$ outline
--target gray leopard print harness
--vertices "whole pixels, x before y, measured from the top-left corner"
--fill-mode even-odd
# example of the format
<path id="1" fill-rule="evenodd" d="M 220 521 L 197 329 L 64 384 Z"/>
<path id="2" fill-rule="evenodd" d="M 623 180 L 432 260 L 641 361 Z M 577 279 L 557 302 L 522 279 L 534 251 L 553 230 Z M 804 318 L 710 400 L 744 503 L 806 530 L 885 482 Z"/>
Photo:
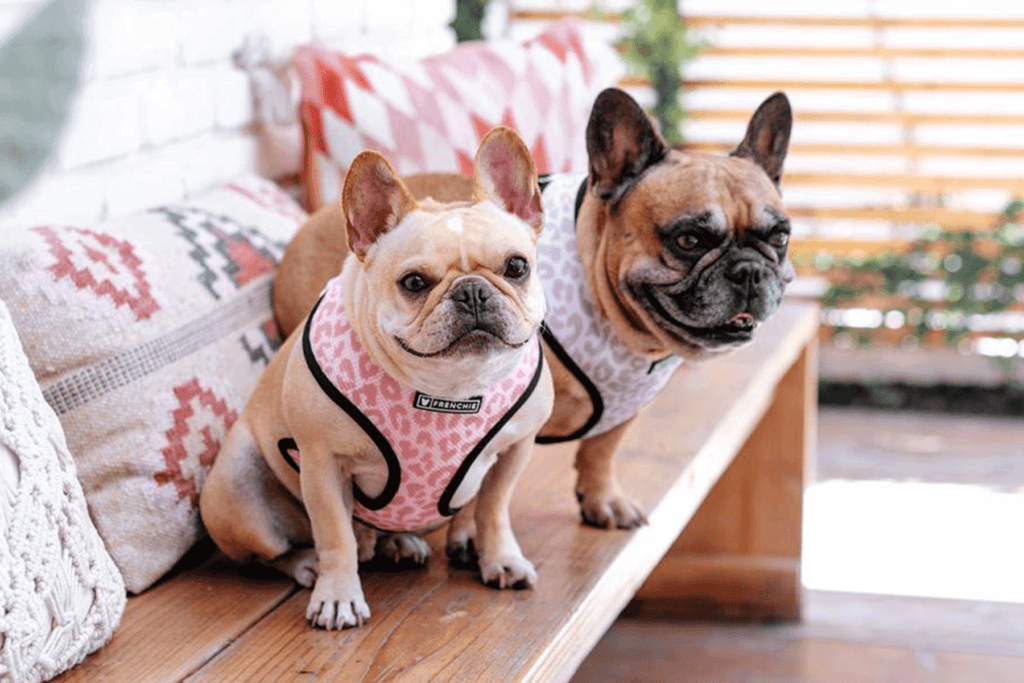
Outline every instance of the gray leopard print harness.
<path id="1" fill-rule="evenodd" d="M 541 332 L 552 351 L 586 389 L 592 403 L 592 415 L 580 429 L 569 435 L 537 437 L 539 444 L 573 440 L 607 432 L 632 417 L 662 389 L 682 362 L 680 357 L 672 355 L 654 362 L 628 348 L 620 339 L 610 323 L 597 315 L 579 256 L 575 223 L 587 186 L 586 174 L 541 175 L 545 222 L 537 247 L 538 274 L 544 286 L 548 312 Z"/>

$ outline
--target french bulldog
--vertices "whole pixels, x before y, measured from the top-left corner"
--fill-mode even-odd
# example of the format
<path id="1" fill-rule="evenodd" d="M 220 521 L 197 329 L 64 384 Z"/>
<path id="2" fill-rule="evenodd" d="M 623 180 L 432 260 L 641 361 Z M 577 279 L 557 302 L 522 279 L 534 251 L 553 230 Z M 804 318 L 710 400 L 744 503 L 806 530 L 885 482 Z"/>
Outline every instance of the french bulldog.
<path id="1" fill-rule="evenodd" d="M 614 455 L 636 414 L 666 383 L 681 363 L 714 357 L 751 342 L 757 328 L 777 307 L 794 272 L 787 258 L 790 227 L 779 191 L 792 123 L 792 111 L 784 93 L 773 94 L 757 108 L 738 147 L 726 156 L 670 148 L 638 104 L 625 92 L 611 87 L 597 97 L 585 132 L 590 166 L 588 173 L 542 178 L 545 227 L 538 248 L 538 267 L 549 303 L 543 338 L 555 385 L 555 406 L 551 417 L 538 436 L 540 443 L 581 439 L 575 463 L 578 473 L 576 490 L 584 522 L 601 527 L 633 528 L 647 521 L 641 507 L 623 494 L 615 474 Z M 341 263 L 342 254 L 309 245 L 329 242 L 339 223 L 327 210 L 314 214 L 287 249 L 275 285 L 275 316 L 286 329 L 306 313 L 320 288 Z M 415 177 L 419 192 L 450 193 L 466 192 L 465 176 L 433 174 Z"/>
<path id="2" fill-rule="evenodd" d="M 545 311 L 544 293 L 536 273 L 535 250 L 543 219 L 535 168 L 526 146 L 512 130 L 497 127 L 484 138 L 475 157 L 471 199 L 457 202 L 417 201 L 381 155 L 368 151 L 356 156 L 347 172 L 338 213 L 345 227 L 334 250 L 347 251 L 337 277 L 326 283 L 316 305 L 276 354 L 230 433 L 203 486 L 200 502 L 202 519 L 215 542 L 228 557 L 241 562 L 257 557 L 313 589 L 306 614 L 311 624 L 328 630 L 361 624 L 371 616 L 358 575 L 358 561 L 372 555 L 381 538 L 390 539 L 397 554 L 422 562 L 429 549 L 416 534 L 438 527 L 466 505 L 484 583 L 502 588 L 533 586 L 537 573 L 519 547 L 509 521 L 508 506 L 514 484 L 533 451 L 534 438 L 551 413 L 554 391 L 538 333 Z"/>

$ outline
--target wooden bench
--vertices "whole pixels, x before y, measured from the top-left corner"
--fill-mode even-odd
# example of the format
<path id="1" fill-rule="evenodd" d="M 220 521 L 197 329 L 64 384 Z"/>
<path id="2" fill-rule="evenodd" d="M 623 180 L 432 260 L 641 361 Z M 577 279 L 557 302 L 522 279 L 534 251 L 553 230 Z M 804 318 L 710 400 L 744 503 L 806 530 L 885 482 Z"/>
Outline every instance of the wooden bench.
<path id="1" fill-rule="evenodd" d="M 442 534 L 431 535 L 434 556 L 422 570 L 363 572 L 363 585 L 374 616 L 363 628 L 329 633 L 310 628 L 303 619 L 309 593 L 266 569 L 234 566 L 218 555 L 182 569 L 142 595 L 130 599 L 122 623 L 111 642 L 58 681 L 204 682 L 253 681 L 566 681 L 638 589 L 640 609 L 681 614 L 793 619 L 800 611 L 799 574 L 802 490 L 815 439 L 817 308 L 807 303 L 787 303 L 765 324 L 755 344 L 720 360 L 684 367 L 639 420 L 619 457 L 622 482 L 650 511 L 650 524 L 634 532 L 599 530 L 582 525 L 573 495 L 572 444 L 541 447 L 521 480 L 512 506 L 513 524 L 526 555 L 536 563 L 541 578 L 533 591 L 498 591 L 482 586 L 475 571 L 450 568 L 444 556 Z"/>

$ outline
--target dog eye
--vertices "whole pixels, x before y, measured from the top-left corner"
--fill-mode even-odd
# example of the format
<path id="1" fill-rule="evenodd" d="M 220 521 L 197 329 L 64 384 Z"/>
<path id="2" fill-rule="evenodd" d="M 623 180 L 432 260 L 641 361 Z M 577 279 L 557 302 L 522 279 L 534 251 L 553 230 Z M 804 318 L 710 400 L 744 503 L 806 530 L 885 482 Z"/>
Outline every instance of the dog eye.
<path id="1" fill-rule="evenodd" d="M 417 273 L 411 273 L 402 278 L 399 282 L 400 286 L 409 292 L 414 293 L 418 293 L 424 291 L 430 286 L 428 281 L 421 275 Z"/>
<path id="2" fill-rule="evenodd" d="M 773 247 L 781 249 L 787 245 L 789 241 L 789 234 L 782 232 L 775 232 L 769 237 L 769 242 Z"/>
<path id="3" fill-rule="evenodd" d="M 696 248 L 700 243 L 699 238 L 692 234 L 685 234 L 677 237 L 677 244 L 682 248 L 687 250 Z"/>
<path id="4" fill-rule="evenodd" d="M 522 280 L 529 274 L 529 264 L 525 258 L 518 256 L 513 256 L 506 261 L 504 276 L 509 279 L 514 280 Z"/>

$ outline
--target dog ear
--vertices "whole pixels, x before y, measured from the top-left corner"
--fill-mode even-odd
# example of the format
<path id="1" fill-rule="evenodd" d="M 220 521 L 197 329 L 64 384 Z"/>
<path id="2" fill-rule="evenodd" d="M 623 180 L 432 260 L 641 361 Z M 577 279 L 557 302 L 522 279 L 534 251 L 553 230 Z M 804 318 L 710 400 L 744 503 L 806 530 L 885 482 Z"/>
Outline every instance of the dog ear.
<path id="1" fill-rule="evenodd" d="M 383 156 L 373 151 L 363 151 L 353 159 L 346 175 L 342 192 L 342 206 L 345 219 L 349 247 L 361 261 L 369 248 L 379 237 L 399 224 L 405 215 L 417 208 L 416 201 Z"/>
<path id="2" fill-rule="evenodd" d="M 668 146 L 655 129 L 645 112 L 630 95 L 619 89 L 609 88 L 601 92 L 596 99 L 587 126 L 586 139 L 590 170 L 590 183 L 596 195 L 606 201 L 617 201 L 630 190 L 644 170 L 662 160 L 668 152 Z"/>
<path id="3" fill-rule="evenodd" d="M 792 112 L 789 101 L 784 93 L 777 92 L 765 100 L 754 113 L 749 123 L 745 138 L 730 156 L 749 158 L 765 170 L 772 182 L 778 187 L 781 179 L 783 164 L 787 153 L 792 125 Z"/>
<path id="4" fill-rule="evenodd" d="M 541 195 L 534 163 L 530 152 L 517 133 L 503 125 L 490 130 L 481 142 L 474 159 L 474 197 L 477 201 L 490 200 L 506 211 L 518 217 L 531 226 L 536 233 L 540 232 L 543 226 Z"/>

